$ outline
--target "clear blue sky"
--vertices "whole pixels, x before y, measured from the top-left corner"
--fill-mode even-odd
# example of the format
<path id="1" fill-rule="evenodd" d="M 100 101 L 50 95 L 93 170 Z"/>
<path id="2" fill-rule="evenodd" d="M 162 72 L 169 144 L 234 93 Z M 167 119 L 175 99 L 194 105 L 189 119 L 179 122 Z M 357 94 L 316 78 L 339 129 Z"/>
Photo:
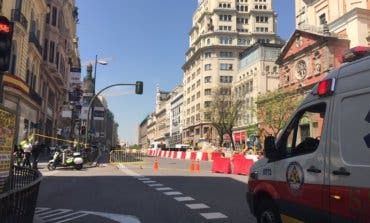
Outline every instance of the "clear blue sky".
<path id="1" fill-rule="evenodd" d="M 119 133 L 120 139 L 127 140 L 131 143 L 136 143 L 137 135 L 137 126 L 146 116 L 154 110 L 155 102 L 155 88 L 157 83 L 164 90 L 170 90 L 176 85 L 181 83 L 183 74 L 181 68 L 185 60 L 185 53 L 188 47 L 188 33 L 191 27 L 192 16 L 197 4 L 197 0 L 129 0 L 76 0 L 79 11 L 78 35 L 80 42 L 81 63 L 94 60 L 96 53 L 100 58 L 113 57 L 107 66 L 98 65 L 97 74 L 97 91 L 105 86 L 116 83 L 133 83 L 138 80 L 144 81 L 144 95 L 134 95 L 134 88 L 116 88 L 107 93 L 108 106 L 115 116 L 116 120 L 119 124 Z M 278 14 L 278 34 L 284 39 L 288 39 L 294 30 L 294 0 L 273 0 L 275 10 Z M 83 67 L 82 76 L 86 73 L 87 68 Z"/>

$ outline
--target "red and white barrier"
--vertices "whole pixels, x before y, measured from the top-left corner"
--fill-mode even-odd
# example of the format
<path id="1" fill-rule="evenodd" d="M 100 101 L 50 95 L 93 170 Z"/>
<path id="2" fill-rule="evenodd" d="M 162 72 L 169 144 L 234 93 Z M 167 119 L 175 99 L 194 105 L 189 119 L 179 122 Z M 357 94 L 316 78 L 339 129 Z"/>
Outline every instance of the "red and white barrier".
<path id="1" fill-rule="evenodd" d="M 215 173 L 221 173 L 230 174 L 231 172 L 231 162 L 230 158 L 217 158 L 213 161 L 212 168 L 212 172 Z"/>
<path id="2" fill-rule="evenodd" d="M 185 153 L 180 151 L 178 152 L 177 153 L 176 159 L 181 159 L 182 153 Z"/>
<path id="3" fill-rule="evenodd" d="M 191 153 L 192 152 L 188 151 L 186 153 L 185 159 L 189 160 L 190 158 L 191 160 Z"/>
<path id="4" fill-rule="evenodd" d="M 202 155 L 201 160 L 204 161 L 208 161 L 209 160 L 208 157 L 208 153 L 203 152 Z"/>

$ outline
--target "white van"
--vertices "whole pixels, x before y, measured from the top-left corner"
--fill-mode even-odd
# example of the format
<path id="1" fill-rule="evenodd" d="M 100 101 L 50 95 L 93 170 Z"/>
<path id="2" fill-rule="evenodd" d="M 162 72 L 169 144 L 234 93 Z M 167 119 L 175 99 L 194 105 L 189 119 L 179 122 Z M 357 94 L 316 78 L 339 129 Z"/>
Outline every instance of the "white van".
<path id="1" fill-rule="evenodd" d="M 248 185 L 247 199 L 251 211 L 256 217 L 259 223 L 264 222 L 321 222 L 325 223 L 356 222 L 370 223 L 370 56 L 370 48 L 359 47 L 351 50 L 345 58 L 353 61 L 333 71 L 312 89 L 312 93 L 307 96 L 276 140 L 272 137 L 266 137 L 265 144 L 265 157 L 255 163 L 251 169 Z"/>

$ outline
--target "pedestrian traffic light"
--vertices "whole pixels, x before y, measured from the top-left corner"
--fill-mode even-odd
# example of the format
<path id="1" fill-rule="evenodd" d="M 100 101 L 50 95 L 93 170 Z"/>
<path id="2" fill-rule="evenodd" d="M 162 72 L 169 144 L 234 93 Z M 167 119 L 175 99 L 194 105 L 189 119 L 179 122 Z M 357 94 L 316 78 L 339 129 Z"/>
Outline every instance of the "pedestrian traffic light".
<path id="1" fill-rule="evenodd" d="M 137 81 L 135 85 L 135 93 L 138 94 L 143 94 L 143 82 L 141 81 Z"/>
<path id="2" fill-rule="evenodd" d="M 9 21 L 6 17 L 2 16 L 0 16 L 0 71 L 5 71 L 9 70 L 10 59 L 12 40 L 12 29 L 11 25 Z"/>

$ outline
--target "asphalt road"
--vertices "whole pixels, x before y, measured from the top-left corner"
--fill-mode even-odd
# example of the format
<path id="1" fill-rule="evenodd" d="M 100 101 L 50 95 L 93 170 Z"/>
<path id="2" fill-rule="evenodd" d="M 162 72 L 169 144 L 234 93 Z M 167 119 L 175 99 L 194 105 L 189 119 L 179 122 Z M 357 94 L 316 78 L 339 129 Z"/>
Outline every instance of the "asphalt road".
<path id="1" fill-rule="evenodd" d="M 102 223 L 106 222 L 145 223 L 225 223 L 235 223 L 256 222 L 254 218 L 250 213 L 245 199 L 247 176 L 241 176 L 211 173 L 211 162 L 201 162 L 201 173 L 191 173 L 189 169 L 190 161 L 167 159 L 159 159 L 159 170 L 153 170 L 154 158 L 146 158 L 143 163 L 134 164 L 110 165 L 103 167 L 86 168 L 81 171 L 62 169 L 50 172 L 45 169 L 41 169 L 44 176 L 41 186 L 37 206 L 37 218 L 43 222 L 81 222 Z"/>

